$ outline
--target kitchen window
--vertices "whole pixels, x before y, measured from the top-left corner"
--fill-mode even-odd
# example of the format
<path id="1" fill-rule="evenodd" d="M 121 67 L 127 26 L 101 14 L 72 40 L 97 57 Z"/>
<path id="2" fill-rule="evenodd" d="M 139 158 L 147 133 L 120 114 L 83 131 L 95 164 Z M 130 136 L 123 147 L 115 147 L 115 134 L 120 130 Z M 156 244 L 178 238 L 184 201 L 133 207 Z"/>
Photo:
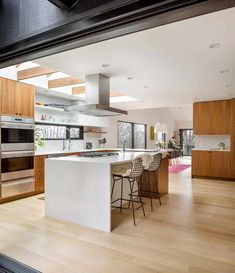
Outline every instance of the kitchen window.
<path id="1" fill-rule="evenodd" d="M 144 124 L 135 123 L 131 122 L 118 121 L 117 126 L 117 144 L 118 148 L 122 148 L 123 146 L 124 140 L 125 142 L 125 146 L 126 148 L 137 149 L 146 149 L 146 127 L 148 127 Z"/>
<path id="2" fill-rule="evenodd" d="M 47 140 L 63 140 L 67 139 L 78 140 L 83 140 L 84 138 L 84 133 L 83 126 L 76 126 L 53 124 L 43 123 L 37 124 L 36 122 L 36 128 L 38 128 L 38 133 L 39 131 L 40 138 Z"/>

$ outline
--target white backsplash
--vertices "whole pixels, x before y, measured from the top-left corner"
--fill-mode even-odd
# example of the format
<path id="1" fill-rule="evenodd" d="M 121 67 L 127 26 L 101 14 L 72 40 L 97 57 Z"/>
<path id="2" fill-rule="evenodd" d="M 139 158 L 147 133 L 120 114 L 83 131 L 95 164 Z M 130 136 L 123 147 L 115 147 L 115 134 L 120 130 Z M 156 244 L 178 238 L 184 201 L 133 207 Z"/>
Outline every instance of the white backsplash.
<path id="1" fill-rule="evenodd" d="M 195 135 L 195 149 L 219 149 L 218 144 L 221 142 L 225 143 L 225 148 L 226 150 L 230 150 L 230 136 L 228 135 Z"/>
<path id="2" fill-rule="evenodd" d="M 71 151 L 75 150 L 84 149 L 86 148 L 86 142 L 92 142 L 93 146 L 93 148 L 102 148 L 106 146 L 102 145 L 102 146 L 98 144 L 98 140 L 105 137 L 103 135 L 99 135 L 99 138 L 97 135 L 85 134 L 84 135 L 84 140 L 71 140 L 72 142 Z M 36 153 L 44 152 L 50 152 L 61 151 L 63 154 L 63 140 L 47 140 L 46 142 L 45 140 L 45 145 L 43 148 L 37 147 Z M 68 139 L 66 142 L 66 145 L 68 145 Z"/>

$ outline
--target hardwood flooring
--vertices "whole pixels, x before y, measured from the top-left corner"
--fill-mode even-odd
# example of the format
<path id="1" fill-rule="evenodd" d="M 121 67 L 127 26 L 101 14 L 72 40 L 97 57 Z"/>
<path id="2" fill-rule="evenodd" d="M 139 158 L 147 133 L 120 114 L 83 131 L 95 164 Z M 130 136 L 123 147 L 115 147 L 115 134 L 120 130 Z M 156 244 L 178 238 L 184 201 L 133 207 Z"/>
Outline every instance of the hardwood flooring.
<path id="1" fill-rule="evenodd" d="M 0 252 L 1 252 L 46 273 L 128 273 L 155 273 L 159 272 L 166 273 L 235 273 L 235 182 L 230 182 L 195 179 L 191 180 L 191 170 L 187 169 L 181 173 L 170 176 L 170 194 L 162 198 L 163 203 L 160 208 L 158 202 L 154 202 L 155 208 L 154 212 L 150 212 L 149 206 L 146 206 L 146 216 L 144 218 L 140 209 L 137 213 L 137 227 L 133 226 L 131 213 L 124 211 L 121 216 L 117 210 L 113 212 L 113 223 L 114 229 L 112 233 L 101 232 L 87 228 L 43 217 L 44 211 L 44 201 L 37 198 L 43 195 L 32 197 L 9 203 L 0 205 Z"/>

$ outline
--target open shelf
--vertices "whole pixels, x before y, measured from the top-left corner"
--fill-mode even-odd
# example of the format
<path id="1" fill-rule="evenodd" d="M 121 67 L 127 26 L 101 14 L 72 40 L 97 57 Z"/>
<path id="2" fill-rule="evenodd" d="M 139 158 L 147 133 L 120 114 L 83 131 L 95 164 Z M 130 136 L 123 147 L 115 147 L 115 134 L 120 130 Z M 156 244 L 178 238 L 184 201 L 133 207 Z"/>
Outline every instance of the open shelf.
<path id="1" fill-rule="evenodd" d="M 88 130 L 84 131 L 84 133 L 88 133 L 101 134 L 105 134 L 108 132 L 98 131 L 97 131 Z"/>
<path id="2" fill-rule="evenodd" d="M 47 111 L 58 112 L 66 113 L 68 112 L 64 111 L 64 109 L 54 107 L 48 106 L 39 105 L 35 105 L 35 109 L 43 110 Z"/>
<path id="3" fill-rule="evenodd" d="M 82 126 L 84 125 L 79 125 L 79 123 L 75 123 L 63 122 L 52 121 L 42 120 L 35 120 L 35 124 L 41 124 L 56 125 L 75 126 Z"/>

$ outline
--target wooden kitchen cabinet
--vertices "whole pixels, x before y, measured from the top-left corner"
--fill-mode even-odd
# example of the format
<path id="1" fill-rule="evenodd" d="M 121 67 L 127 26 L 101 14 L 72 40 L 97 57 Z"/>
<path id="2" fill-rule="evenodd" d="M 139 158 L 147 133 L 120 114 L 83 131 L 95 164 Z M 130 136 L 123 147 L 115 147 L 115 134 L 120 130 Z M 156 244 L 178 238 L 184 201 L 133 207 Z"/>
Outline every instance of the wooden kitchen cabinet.
<path id="1" fill-rule="evenodd" d="M 35 179 L 35 191 L 38 193 L 43 193 L 45 190 L 45 158 L 46 160 L 47 156 L 35 156 L 34 161 Z"/>
<path id="2" fill-rule="evenodd" d="M 1 115 L 16 115 L 16 102 L 17 104 L 16 98 L 17 82 L 1 78 L 0 80 L 1 82 L 0 97 L 1 95 Z"/>
<path id="3" fill-rule="evenodd" d="M 232 178 L 231 160 L 231 156 L 230 152 L 224 151 L 217 151 L 211 153 L 211 176 L 213 177 Z"/>
<path id="4" fill-rule="evenodd" d="M 215 178 L 234 178 L 233 176 L 231 162 L 231 153 L 228 151 L 211 151 L 193 150 L 192 153 L 192 176 L 210 177 Z"/>
<path id="5" fill-rule="evenodd" d="M 212 118 L 212 102 L 197 102 L 199 103 L 194 103 L 193 108 L 193 126 L 194 134 L 197 135 L 207 134 L 211 134 L 212 124 L 211 126 Z"/>
<path id="6" fill-rule="evenodd" d="M 34 105 L 35 89 L 33 86 L 7 79 L 2 78 L 0 79 L 1 85 L 0 83 L 1 109 L 1 114 L 4 115 L 11 115 L 16 116 L 29 117 L 34 118 Z"/>
<path id="7" fill-rule="evenodd" d="M 197 151 L 193 150 L 192 153 L 192 176 L 211 176 L 211 152 L 209 151 Z"/>
<path id="8" fill-rule="evenodd" d="M 231 155 L 231 160 L 232 176 L 233 177 L 235 178 L 235 98 L 230 101 L 231 105 L 231 116 L 230 121 L 231 121 L 230 125 L 231 131 L 230 135 Z"/>
<path id="9" fill-rule="evenodd" d="M 218 101 L 202 102 L 194 103 L 193 108 L 193 126 L 194 134 L 197 135 L 201 135 L 216 134 L 214 135 L 230 134 L 230 115 L 231 109 L 230 104 L 230 100 L 222 100 Z"/>
<path id="10" fill-rule="evenodd" d="M 212 102 L 212 113 L 211 118 L 212 116 L 211 125 L 211 133 L 220 135 L 223 134 L 230 134 L 230 110 L 231 112 L 230 104 L 230 100 L 223 100 L 221 101 L 216 101 Z"/>

